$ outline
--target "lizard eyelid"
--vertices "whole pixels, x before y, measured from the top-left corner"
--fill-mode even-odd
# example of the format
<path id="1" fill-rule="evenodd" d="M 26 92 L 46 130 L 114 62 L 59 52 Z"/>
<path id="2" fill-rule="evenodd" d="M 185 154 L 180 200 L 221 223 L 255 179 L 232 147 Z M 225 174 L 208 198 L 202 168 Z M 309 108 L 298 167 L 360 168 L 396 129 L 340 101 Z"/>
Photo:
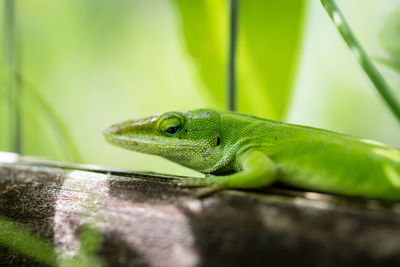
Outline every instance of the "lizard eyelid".
<path id="1" fill-rule="evenodd" d="M 183 124 L 181 118 L 177 116 L 169 114 L 167 114 L 163 117 L 161 117 L 158 127 L 159 127 L 160 132 L 164 134 L 169 137 L 172 137 L 178 134 L 182 128 Z"/>

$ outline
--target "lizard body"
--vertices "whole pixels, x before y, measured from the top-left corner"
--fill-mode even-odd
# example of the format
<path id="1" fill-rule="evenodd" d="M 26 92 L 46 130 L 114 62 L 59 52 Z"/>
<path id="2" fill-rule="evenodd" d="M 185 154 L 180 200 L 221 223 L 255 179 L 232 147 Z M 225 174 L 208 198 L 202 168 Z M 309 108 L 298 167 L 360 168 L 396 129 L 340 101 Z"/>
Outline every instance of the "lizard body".
<path id="1" fill-rule="evenodd" d="M 183 184 L 203 186 L 207 188 L 202 193 L 211 192 L 226 188 L 256 188 L 266 186 L 278 181 L 298 188 L 347 195 L 390 200 L 400 200 L 400 150 L 372 141 L 321 129 L 270 120 L 233 112 L 221 112 L 205 109 L 183 112 L 169 112 L 141 119 L 127 121 L 112 125 L 104 131 L 105 138 L 111 143 L 132 150 L 162 156 L 180 164 L 204 173 L 215 175 L 199 179 L 189 179 Z"/>

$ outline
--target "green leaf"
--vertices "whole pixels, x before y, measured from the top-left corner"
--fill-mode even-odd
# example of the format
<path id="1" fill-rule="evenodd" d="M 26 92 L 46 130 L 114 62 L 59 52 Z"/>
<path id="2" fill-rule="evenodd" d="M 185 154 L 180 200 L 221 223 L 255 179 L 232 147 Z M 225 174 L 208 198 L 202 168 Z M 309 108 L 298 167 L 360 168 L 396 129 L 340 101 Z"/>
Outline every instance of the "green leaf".
<path id="1" fill-rule="evenodd" d="M 276 119 L 282 119 L 287 111 L 290 102 L 294 78 L 297 66 L 297 55 L 301 42 L 305 5 L 306 1 L 292 0 L 282 1 L 240 1 L 240 12 L 238 62 L 239 84 L 239 108 L 241 112 L 249 113 Z"/>
<path id="2" fill-rule="evenodd" d="M 292 88 L 297 62 L 297 54 L 301 41 L 306 0 L 264 1 L 239 1 L 239 30 L 237 55 L 238 107 L 239 111 L 277 119 L 282 118 L 286 113 L 291 97 Z M 226 107 L 226 93 L 228 42 L 229 18 L 228 9 L 229 1 L 198 1 L 176 0 L 179 13 L 181 14 L 185 45 L 198 67 L 198 73 L 205 85 L 202 90 L 213 100 L 212 105 L 222 109 Z"/>
<path id="3" fill-rule="evenodd" d="M 226 1 L 218 0 L 201 0 L 197 1 L 185 0 L 176 0 L 178 10 L 181 16 L 185 44 L 189 52 L 197 64 L 197 68 L 198 74 L 205 84 L 203 93 L 208 97 L 212 104 L 220 109 L 225 108 L 225 93 L 227 50 L 228 17 L 227 10 L 228 7 Z"/>
<path id="4" fill-rule="evenodd" d="M 379 38 L 382 45 L 389 55 L 389 58 L 379 58 L 378 60 L 383 63 L 397 71 L 400 72 L 400 8 L 397 9 L 388 16 L 385 21 L 384 24 L 379 33 Z"/>

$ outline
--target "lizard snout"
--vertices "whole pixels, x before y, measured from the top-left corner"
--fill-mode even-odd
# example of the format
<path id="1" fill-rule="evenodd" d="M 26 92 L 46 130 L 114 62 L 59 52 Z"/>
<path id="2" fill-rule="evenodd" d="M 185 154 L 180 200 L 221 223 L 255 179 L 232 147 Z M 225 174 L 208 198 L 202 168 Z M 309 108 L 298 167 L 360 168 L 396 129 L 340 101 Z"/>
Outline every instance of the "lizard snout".
<path id="1" fill-rule="evenodd" d="M 104 136 L 117 135 L 121 133 L 122 131 L 121 132 L 121 127 L 117 125 L 114 125 L 104 128 L 102 132 Z"/>

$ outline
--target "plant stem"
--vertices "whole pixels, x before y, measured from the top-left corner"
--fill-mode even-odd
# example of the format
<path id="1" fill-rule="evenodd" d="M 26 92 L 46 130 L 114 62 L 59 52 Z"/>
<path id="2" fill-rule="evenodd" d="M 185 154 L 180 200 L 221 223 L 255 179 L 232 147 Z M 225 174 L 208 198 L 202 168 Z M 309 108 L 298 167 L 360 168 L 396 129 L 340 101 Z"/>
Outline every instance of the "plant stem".
<path id="1" fill-rule="evenodd" d="M 17 78 L 18 69 L 17 58 L 16 24 L 15 13 L 15 0 L 5 0 L 4 5 L 5 14 L 4 19 L 5 20 L 4 27 L 4 46 L 5 64 L 8 76 L 8 95 L 9 125 L 8 127 L 10 148 L 12 152 L 21 153 L 21 142 L 20 115 L 18 105 L 20 94 L 19 84 Z"/>
<path id="2" fill-rule="evenodd" d="M 230 22 L 229 45 L 229 54 L 228 58 L 229 62 L 228 63 L 229 67 L 228 76 L 228 104 L 229 110 L 234 111 L 236 110 L 236 56 L 237 34 L 237 28 L 238 6 L 238 0 L 230 0 Z"/>
<path id="3" fill-rule="evenodd" d="M 334 0 L 321 0 L 321 2 L 330 16 L 334 24 L 335 24 L 341 35 L 349 47 L 363 69 L 370 79 L 371 81 L 393 113 L 400 122 L 400 105 L 392 93 L 389 86 L 386 82 L 383 77 L 379 72 L 355 36 L 352 32 L 350 28 L 343 15 L 336 4 Z"/>

